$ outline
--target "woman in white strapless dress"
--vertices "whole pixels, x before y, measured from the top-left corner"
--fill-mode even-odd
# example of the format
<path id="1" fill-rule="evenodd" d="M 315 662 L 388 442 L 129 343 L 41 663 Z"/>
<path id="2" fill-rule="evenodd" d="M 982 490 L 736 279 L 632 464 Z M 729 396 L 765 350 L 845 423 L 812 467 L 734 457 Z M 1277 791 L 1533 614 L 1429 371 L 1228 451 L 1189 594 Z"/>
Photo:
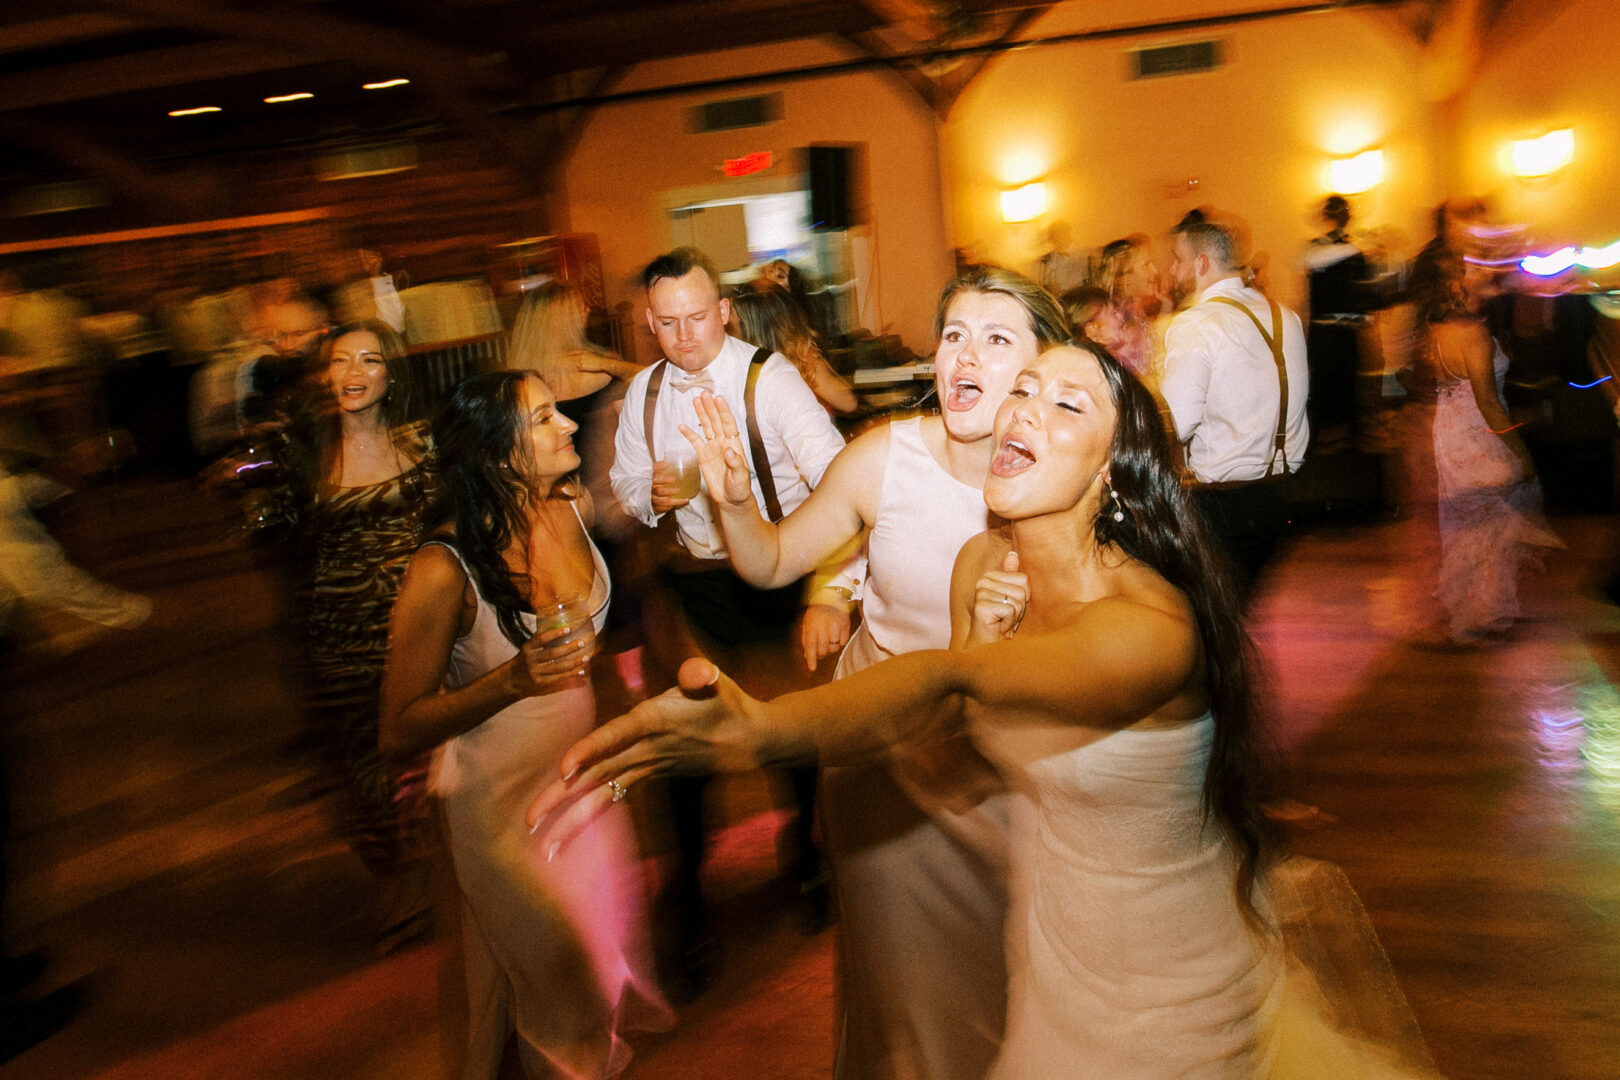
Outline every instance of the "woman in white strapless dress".
<path id="1" fill-rule="evenodd" d="M 632 1056 L 621 1031 L 669 1026 L 669 1016 L 652 978 L 636 842 L 627 816 L 603 817 L 566 853 L 549 860 L 523 824 L 523 808 L 572 742 L 590 732 L 597 720 L 587 665 L 607 613 L 611 590 L 606 565 L 586 532 L 581 495 L 566 480 L 580 464 L 570 439 L 577 426 L 559 411 L 544 381 L 528 372 L 504 372 L 473 377 L 457 387 L 437 431 L 450 514 L 409 563 L 393 619 L 380 725 L 382 749 L 395 757 L 437 747 L 431 786 L 440 803 L 462 905 L 460 921 L 468 998 L 469 1045 L 461 1075 L 469 1080 L 496 1076 L 508 1041 L 514 1036 L 526 1075 L 594 1080 L 619 1074 Z M 572 598 L 558 611 L 551 599 Z"/>
<path id="2" fill-rule="evenodd" d="M 1176 474 L 1154 401 L 1141 384 L 1100 348 L 1081 346 L 1048 350 L 1021 373 L 999 412 L 986 501 L 1010 526 L 975 537 L 957 559 L 952 589 L 953 651 L 911 652 L 829 685 L 764 703 L 748 698 L 704 660 L 682 668 L 682 687 L 601 728 L 564 755 L 564 775 L 529 810 L 556 846 L 609 807 L 610 789 L 692 761 L 736 770 L 818 752 L 830 761 L 860 761 L 896 745 L 934 742 L 967 727 L 1009 779 L 1029 792 L 1032 812 L 1013 832 L 1014 888 L 1006 949 L 1010 984 L 1006 1036 L 993 1075 L 1003 1080 L 1405 1075 L 1357 1048 L 1328 1062 L 1326 1046 L 1350 1046 L 1312 1013 L 1297 1025 L 1286 951 L 1268 886 L 1244 639 L 1235 601 Z M 1291 1045 L 1304 1027 L 1313 1035 L 1310 1051 Z"/>

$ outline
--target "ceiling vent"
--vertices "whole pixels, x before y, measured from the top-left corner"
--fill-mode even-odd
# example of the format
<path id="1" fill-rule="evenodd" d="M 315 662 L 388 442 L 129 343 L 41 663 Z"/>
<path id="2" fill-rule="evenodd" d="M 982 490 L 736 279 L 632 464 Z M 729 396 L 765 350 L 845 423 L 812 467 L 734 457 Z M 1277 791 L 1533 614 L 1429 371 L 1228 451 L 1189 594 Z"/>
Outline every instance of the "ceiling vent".
<path id="1" fill-rule="evenodd" d="M 1218 40 L 1204 40 L 1132 50 L 1131 79 L 1143 79 L 1215 71 L 1222 63 L 1222 42 Z"/>
<path id="2" fill-rule="evenodd" d="M 690 128 L 693 133 L 706 133 L 760 126 L 777 120 L 781 114 L 781 94 L 774 93 L 763 95 L 705 103 L 690 109 Z"/>

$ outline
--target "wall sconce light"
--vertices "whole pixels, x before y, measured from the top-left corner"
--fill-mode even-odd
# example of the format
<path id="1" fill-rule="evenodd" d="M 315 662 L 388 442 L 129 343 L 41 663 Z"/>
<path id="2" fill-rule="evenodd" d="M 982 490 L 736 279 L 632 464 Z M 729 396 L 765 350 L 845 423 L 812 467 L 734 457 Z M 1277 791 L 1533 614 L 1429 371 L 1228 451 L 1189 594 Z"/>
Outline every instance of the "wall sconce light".
<path id="1" fill-rule="evenodd" d="M 1572 127 L 1548 132 L 1536 138 L 1513 141 L 1511 153 L 1513 172 L 1521 178 L 1536 178 L 1548 176 L 1567 166 L 1573 160 L 1574 136 Z"/>
<path id="2" fill-rule="evenodd" d="M 1046 195 L 1044 182 L 1032 182 L 1017 188 L 1002 191 L 1000 196 L 1002 217 L 1006 223 L 1026 222 L 1040 216 L 1046 209 Z"/>
<path id="3" fill-rule="evenodd" d="M 1332 193 L 1347 195 L 1365 194 L 1384 180 L 1384 157 L 1382 149 L 1372 149 L 1350 157 L 1330 160 L 1328 167 L 1328 186 Z"/>

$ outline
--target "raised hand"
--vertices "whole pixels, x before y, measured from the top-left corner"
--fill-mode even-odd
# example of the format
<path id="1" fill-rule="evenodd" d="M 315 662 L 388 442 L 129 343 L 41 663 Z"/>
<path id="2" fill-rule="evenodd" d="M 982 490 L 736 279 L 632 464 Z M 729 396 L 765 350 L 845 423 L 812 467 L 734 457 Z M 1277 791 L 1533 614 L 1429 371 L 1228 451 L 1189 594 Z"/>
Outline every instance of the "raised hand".
<path id="1" fill-rule="evenodd" d="M 705 391 L 693 403 L 702 431 L 701 437 L 683 424 L 680 429 L 696 450 L 705 488 L 716 505 L 744 506 L 751 503 L 753 499 L 747 452 L 743 445 L 735 419 L 725 401 Z"/>
<path id="2" fill-rule="evenodd" d="M 1008 552 L 1000 569 L 988 571 L 976 584 L 969 638 L 970 644 L 983 644 L 1010 638 L 1017 629 L 1025 614 L 1029 600 L 1028 577 L 1021 572 L 1017 552 Z"/>
<path id="3" fill-rule="evenodd" d="M 754 719 L 759 705 L 707 659 L 693 658 L 681 665 L 677 687 L 604 724 L 569 749 L 561 760 L 562 779 L 549 786 L 530 806 L 526 819 L 532 832 L 544 827 L 548 858 L 644 778 L 656 775 L 717 771 L 740 772 L 757 767 L 763 748 Z"/>

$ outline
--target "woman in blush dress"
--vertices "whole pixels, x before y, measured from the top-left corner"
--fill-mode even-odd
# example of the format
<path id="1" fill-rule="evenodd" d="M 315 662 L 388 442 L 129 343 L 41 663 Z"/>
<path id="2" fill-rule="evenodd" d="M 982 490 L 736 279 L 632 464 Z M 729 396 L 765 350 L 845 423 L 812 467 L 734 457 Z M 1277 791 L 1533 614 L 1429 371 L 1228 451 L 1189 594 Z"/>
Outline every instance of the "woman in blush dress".
<path id="1" fill-rule="evenodd" d="M 936 312 L 935 384 L 941 413 L 893 421 L 864 433 L 839 454 L 804 504 L 775 525 L 762 516 L 747 481 L 745 451 L 723 400 L 699 401 L 699 413 L 725 435 L 700 450 L 706 483 L 738 575 L 757 587 L 775 587 L 795 580 L 865 533 L 868 553 L 865 581 L 847 583 L 862 590 L 862 624 L 851 638 L 838 583 L 812 597 L 805 626 L 834 628 L 808 634 L 804 645 L 811 664 L 841 646 L 836 675 L 843 678 L 893 655 L 950 644 L 948 588 L 952 567 L 963 544 L 991 523 L 982 492 L 993 450 L 992 421 L 1017 372 L 1069 333 L 1055 300 L 1031 280 L 1006 270 L 980 267 L 946 285 Z M 834 1075 L 851 1080 L 926 1077 L 936 1080 L 981 1080 L 994 1057 L 1005 1020 L 1006 976 L 1000 942 L 1007 907 L 1006 846 L 1011 796 L 965 739 L 924 752 L 902 748 L 880 760 L 823 770 L 823 817 L 840 913 L 840 987 L 844 1009 Z"/>
<path id="2" fill-rule="evenodd" d="M 580 463 L 571 441 L 576 425 L 560 412 L 545 382 L 527 371 L 473 375 L 455 389 L 437 428 L 446 494 L 441 523 L 411 561 L 396 605 L 380 724 L 381 748 L 392 757 L 408 756 L 438 747 L 432 789 L 440 801 L 462 905 L 461 925 L 471 1020 L 464 1078 L 494 1077 L 513 1034 L 526 1075 L 595 1078 L 617 1075 L 632 1056 L 620 1033 L 630 1027 L 667 1027 L 668 1015 L 651 978 L 637 850 L 630 821 L 623 815 L 600 820 L 564 857 L 547 861 L 522 823 L 523 809 L 535 786 L 556 769 L 561 751 L 595 725 L 595 701 L 585 672 L 609 603 L 607 568 L 586 532 L 590 503 L 568 480 Z"/>
<path id="3" fill-rule="evenodd" d="M 1481 305 L 1491 289 L 1491 271 L 1452 255 L 1440 259 L 1432 288 L 1421 304 L 1428 333 L 1429 359 L 1436 379 L 1437 395 L 1433 428 L 1441 549 L 1438 593 L 1448 617 L 1448 637 L 1459 645 L 1481 645 L 1501 640 L 1521 614 L 1517 578 L 1525 563 L 1536 562 L 1536 549 L 1563 546 L 1543 520 L 1541 490 L 1530 455 L 1500 397 L 1509 361 L 1481 319 Z"/>
<path id="4" fill-rule="evenodd" d="M 999 412 L 985 501 L 1008 525 L 971 539 L 958 557 L 950 592 L 955 651 L 914 651 L 820 688 L 761 703 L 748 697 L 705 660 L 687 662 L 681 687 L 608 724 L 564 755 L 562 776 L 529 810 L 555 849 L 609 806 L 610 793 L 690 762 L 740 770 L 818 752 L 831 761 L 857 761 L 968 730 L 1030 802 L 1010 841 L 1018 876 L 1007 938 L 1009 997 L 1005 1039 L 991 1075 L 999 1080 L 1408 1076 L 1422 1072 L 1421 1046 L 1402 1060 L 1328 1026 L 1307 978 L 1292 979 L 1273 897 L 1248 681 L 1247 647 L 1228 573 L 1182 486 L 1151 394 L 1106 352 L 1089 345 L 1051 349 L 1021 371 Z"/>

